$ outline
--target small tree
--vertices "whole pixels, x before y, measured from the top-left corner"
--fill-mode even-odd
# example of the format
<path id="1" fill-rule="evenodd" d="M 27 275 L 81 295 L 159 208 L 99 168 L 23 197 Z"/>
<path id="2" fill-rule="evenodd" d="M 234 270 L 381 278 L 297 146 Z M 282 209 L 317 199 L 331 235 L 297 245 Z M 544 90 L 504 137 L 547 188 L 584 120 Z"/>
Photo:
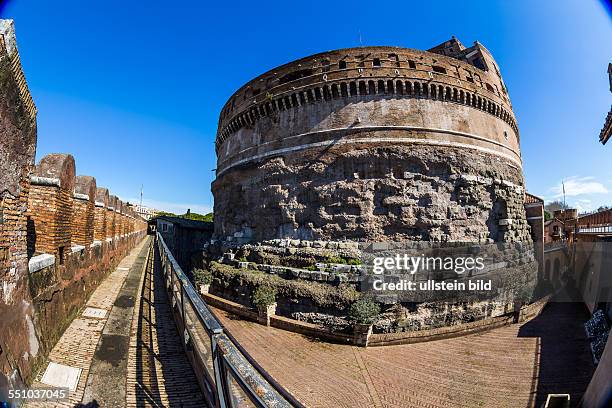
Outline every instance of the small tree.
<path id="1" fill-rule="evenodd" d="M 210 285 L 212 281 L 212 275 L 210 271 L 202 269 L 196 268 L 193 272 L 194 276 L 194 280 L 196 284 L 201 285 Z"/>
<path id="2" fill-rule="evenodd" d="M 266 285 L 260 285 L 255 290 L 252 297 L 252 301 L 255 306 L 259 308 L 263 308 L 272 305 L 276 300 L 276 293 L 277 295 L 276 289 L 270 286 Z"/>
<path id="3" fill-rule="evenodd" d="M 370 298 L 361 298 L 352 304 L 349 310 L 349 318 L 359 324 L 373 324 L 380 312 L 380 306 Z"/>

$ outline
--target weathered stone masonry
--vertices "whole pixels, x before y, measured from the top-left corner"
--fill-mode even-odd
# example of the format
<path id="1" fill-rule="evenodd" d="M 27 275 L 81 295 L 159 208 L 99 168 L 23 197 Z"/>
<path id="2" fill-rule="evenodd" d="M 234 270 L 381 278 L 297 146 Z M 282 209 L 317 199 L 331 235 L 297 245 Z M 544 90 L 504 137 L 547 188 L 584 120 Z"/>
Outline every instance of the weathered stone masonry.
<path id="1" fill-rule="evenodd" d="M 111 211 L 108 207 L 108 190 L 104 189 L 97 198 L 95 178 L 84 176 L 75 177 L 74 157 L 66 154 L 54 154 L 43 157 L 38 166 L 34 166 L 36 147 L 36 110 L 28 90 L 19 61 L 12 21 L 0 19 L 0 125 L 0 401 L 5 399 L 8 388 L 17 388 L 30 383 L 38 368 L 70 322 L 79 311 L 98 284 L 142 237 L 146 229 L 146 221 L 136 217 L 127 209 L 115 217 L 125 228 L 119 232 L 108 233 L 105 217 Z M 99 206 L 104 217 L 94 218 L 94 208 L 96 201 Z"/>
<path id="2" fill-rule="evenodd" d="M 240 243 L 279 238 L 315 240 L 400 240 L 494 242 L 531 240 L 524 208 L 524 185 L 518 130 L 507 91 L 497 65 L 489 51 L 478 43 L 468 49 L 455 39 L 426 51 L 389 47 L 368 47 L 339 50 L 313 55 L 276 68 L 252 80 L 231 96 L 221 112 L 216 143 L 218 161 L 217 177 L 212 186 L 215 199 L 215 236 L 221 239 Z"/>
<path id="3" fill-rule="evenodd" d="M 31 374 L 30 356 L 35 356 L 39 350 L 34 325 L 34 310 L 29 300 L 27 243 L 26 238 L 27 220 L 26 215 L 30 183 L 29 178 L 34 165 L 36 142 L 36 110 L 25 81 L 16 46 L 12 21 L 0 20 L 0 101 L 0 182 L 0 319 L 3 328 L 0 332 L 0 389 L 7 387 L 8 383 L 15 383 Z"/>

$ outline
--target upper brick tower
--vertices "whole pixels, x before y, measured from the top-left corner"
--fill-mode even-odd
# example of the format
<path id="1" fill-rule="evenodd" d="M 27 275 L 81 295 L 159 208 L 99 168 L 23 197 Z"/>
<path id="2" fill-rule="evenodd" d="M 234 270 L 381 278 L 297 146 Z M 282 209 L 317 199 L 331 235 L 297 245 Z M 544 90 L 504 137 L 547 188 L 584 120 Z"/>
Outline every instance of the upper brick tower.
<path id="1" fill-rule="evenodd" d="M 277 238 L 383 240 L 485 241 L 530 240 L 523 208 L 524 192 L 518 129 L 506 87 L 496 63 L 489 51 L 479 43 L 467 48 L 454 38 L 427 51 L 390 47 L 364 47 L 338 50 L 313 55 L 273 69 L 249 82 L 232 95 L 221 111 L 216 144 L 218 163 L 213 189 L 215 200 L 215 231 L 218 238 L 243 241 Z"/>

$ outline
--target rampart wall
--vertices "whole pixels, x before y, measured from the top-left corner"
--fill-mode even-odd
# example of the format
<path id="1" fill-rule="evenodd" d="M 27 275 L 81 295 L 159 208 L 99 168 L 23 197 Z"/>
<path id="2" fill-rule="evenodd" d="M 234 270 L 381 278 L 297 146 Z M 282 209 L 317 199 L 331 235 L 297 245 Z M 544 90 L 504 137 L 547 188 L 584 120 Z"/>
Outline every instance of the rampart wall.
<path id="1" fill-rule="evenodd" d="M 36 110 L 26 84 L 19 60 L 12 21 L 0 19 L 0 98 L 3 102 L 0 106 L 0 319 L 2 326 L 0 333 L 0 395 L 5 395 L 8 388 L 18 388 L 31 382 L 37 370 L 70 322 L 75 317 L 98 284 L 140 240 L 146 232 L 146 222 L 125 205 L 118 212 L 109 206 L 108 190 L 102 188 L 99 196 L 95 178 L 87 176 L 76 176 L 74 158 L 66 154 L 52 154 L 44 157 L 35 165 L 37 136 L 36 127 Z M 106 217 L 112 211 L 113 217 Z"/>

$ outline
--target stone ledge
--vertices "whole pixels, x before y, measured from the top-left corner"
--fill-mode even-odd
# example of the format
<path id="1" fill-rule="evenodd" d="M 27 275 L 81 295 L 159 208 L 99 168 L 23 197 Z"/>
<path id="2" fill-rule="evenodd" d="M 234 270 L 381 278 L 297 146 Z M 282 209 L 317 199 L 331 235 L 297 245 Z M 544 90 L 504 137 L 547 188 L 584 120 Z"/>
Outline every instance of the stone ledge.
<path id="1" fill-rule="evenodd" d="M 71 251 L 72 253 L 81 252 L 85 250 L 85 246 L 81 245 L 75 245 L 71 246 Z"/>
<path id="2" fill-rule="evenodd" d="M 33 257 L 29 261 L 29 273 L 33 273 L 45 268 L 51 266 L 55 264 L 55 256 L 48 254 L 43 254 Z"/>
<path id="3" fill-rule="evenodd" d="M 30 178 L 31 184 L 34 185 L 50 186 L 55 187 L 61 187 L 61 183 L 60 179 L 54 178 L 44 177 L 32 175 Z"/>
<path id="4" fill-rule="evenodd" d="M 76 192 L 72 194 L 74 198 L 86 201 L 89 201 L 90 197 L 89 196 L 85 194 L 77 193 Z"/>
<path id="5" fill-rule="evenodd" d="M 96 247 L 98 247 L 102 245 L 102 242 L 98 240 L 94 240 L 90 246 L 91 248 Z"/>

